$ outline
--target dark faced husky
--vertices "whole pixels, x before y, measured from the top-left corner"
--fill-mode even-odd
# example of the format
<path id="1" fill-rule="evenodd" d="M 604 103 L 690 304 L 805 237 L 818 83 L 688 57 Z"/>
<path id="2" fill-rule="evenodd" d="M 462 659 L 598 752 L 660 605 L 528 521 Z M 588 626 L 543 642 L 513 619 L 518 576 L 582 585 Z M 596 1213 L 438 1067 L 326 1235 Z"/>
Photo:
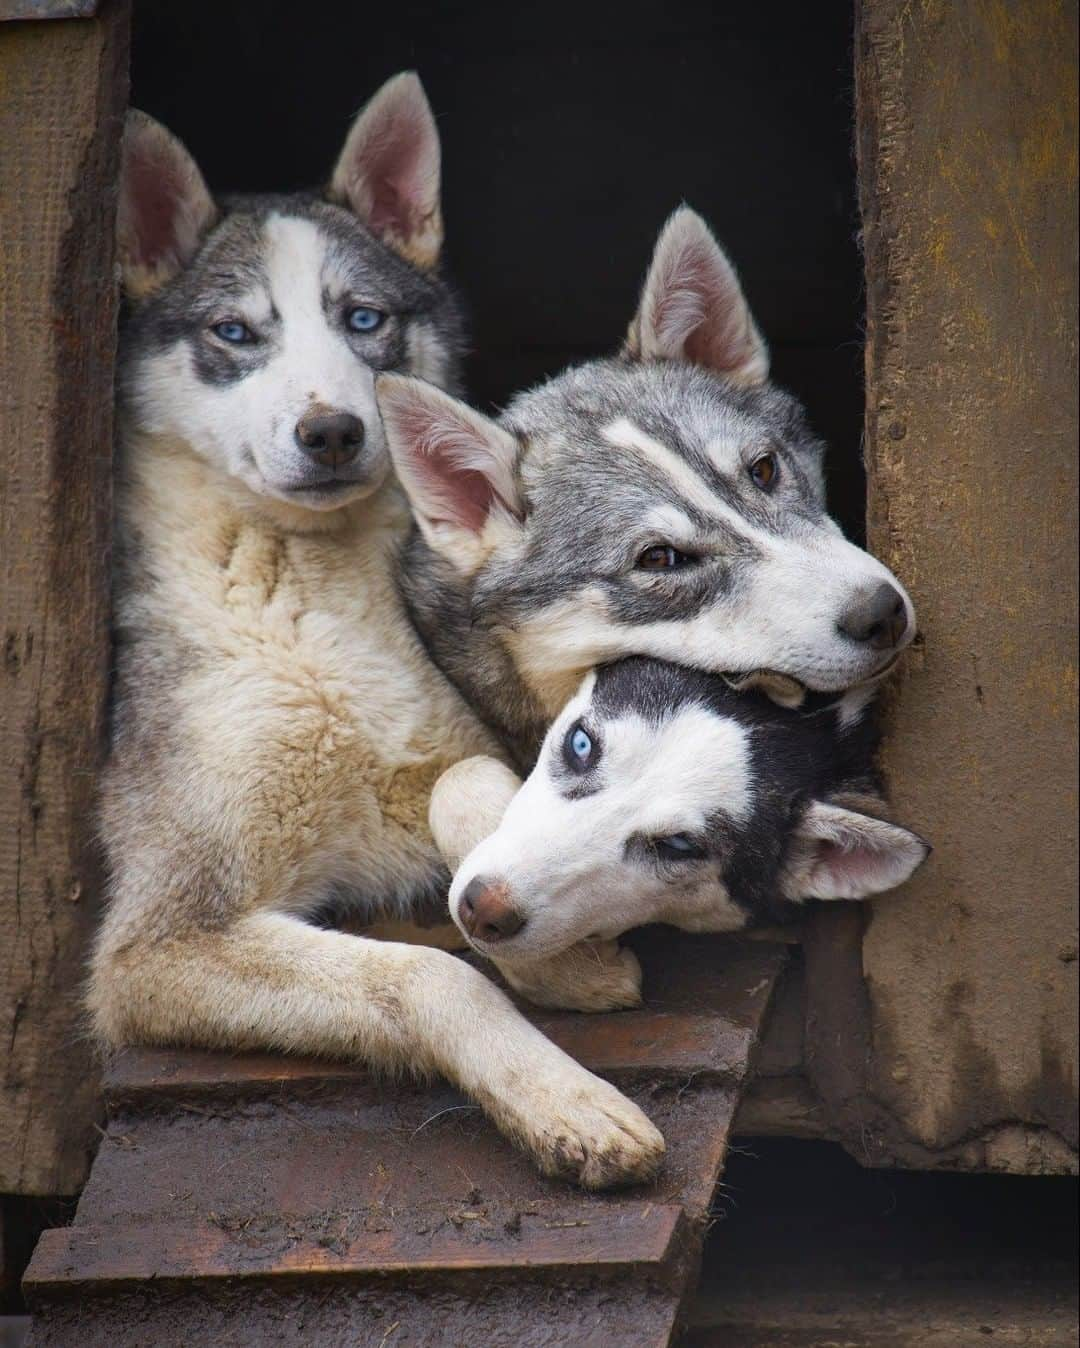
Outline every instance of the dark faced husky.
<path id="1" fill-rule="evenodd" d="M 660 921 L 693 931 L 729 931 L 782 918 L 805 900 L 861 899 L 904 882 L 927 855 L 927 845 L 913 833 L 886 821 L 873 763 L 877 739 L 866 690 L 805 697 L 798 708 L 781 708 L 762 692 L 734 692 L 723 678 L 648 659 L 630 659 L 592 672 L 550 728 L 534 770 L 511 801 L 498 827 L 458 868 L 450 895 L 452 916 L 477 949 L 496 957 L 515 983 L 528 984 L 535 961 L 550 960 L 581 941 L 606 942 L 632 927 Z"/>
<path id="2" fill-rule="evenodd" d="M 378 395 L 396 467 L 418 521 L 403 579 L 415 620 L 433 657 L 525 763 L 531 763 L 544 731 L 590 668 L 629 655 L 647 655 L 703 669 L 749 676 L 771 670 L 815 690 L 836 691 L 882 676 L 915 633 L 912 603 L 888 569 L 846 540 L 825 510 L 821 443 L 810 431 L 798 402 L 768 382 L 768 355 L 731 265 L 699 216 L 681 208 L 661 234 L 622 356 L 584 364 L 515 399 L 497 424 L 428 387 L 396 376 L 380 378 Z"/>

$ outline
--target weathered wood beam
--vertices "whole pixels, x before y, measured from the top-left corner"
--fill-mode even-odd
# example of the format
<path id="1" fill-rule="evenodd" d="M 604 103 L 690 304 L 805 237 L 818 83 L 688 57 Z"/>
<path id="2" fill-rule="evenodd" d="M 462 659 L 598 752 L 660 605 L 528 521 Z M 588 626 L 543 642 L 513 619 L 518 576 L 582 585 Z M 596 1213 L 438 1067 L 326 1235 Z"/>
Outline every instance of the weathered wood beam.
<path id="1" fill-rule="evenodd" d="M 0 1192 L 66 1194 L 78 1191 L 87 1173 L 98 1108 L 98 1086 L 79 1014 L 80 981 L 98 896 L 99 871 L 92 840 L 95 776 L 103 754 L 109 658 L 108 614 L 112 444 L 112 383 L 117 307 L 113 247 L 114 185 L 127 84 L 128 0 L 107 0 L 99 17 L 60 23 L 0 24 L 0 638 L 3 644 L 0 708 L 0 980 Z"/>
<path id="2" fill-rule="evenodd" d="M 885 767 L 898 818 L 927 834 L 937 850 L 926 868 L 900 893 L 875 901 L 866 914 L 825 913 L 807 940 L 808 1059 L 815 1086 L 854 1153 L 869 1163 L 922 1164 L 947 1151 L 955 1165 L 1032 1171 L 1075 1165 L 1077 1065 L 1077 665 L 1077 133 L 1075 0 L 964 0 L 958 3 L 860 0 L 856 43 L 857 129 L 867 282 L 867 453 L 870 545 L 912 588 L 924 637 L 890 689 Z"/>

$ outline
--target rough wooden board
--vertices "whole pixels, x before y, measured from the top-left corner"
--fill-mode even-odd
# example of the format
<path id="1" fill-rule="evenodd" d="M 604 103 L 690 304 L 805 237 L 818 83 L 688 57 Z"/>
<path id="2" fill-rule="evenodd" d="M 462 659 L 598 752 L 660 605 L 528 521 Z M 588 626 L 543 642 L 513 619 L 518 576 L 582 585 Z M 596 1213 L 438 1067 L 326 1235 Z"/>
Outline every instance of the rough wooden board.
<path id="1" fill-rule="evenodd" d="M 926 833 L 937 849 L 924 871 L 900 894 L 874 901 L 864 935 L 861 915 L 822 914 L 807 945 L 810 1016 L 808 1050 L 814 1082 L 853 1152 L 866 1161 L 1040 1170 L 1067 1169 L 1076 1143 L 1077 1032 L 1076 853 L 1077 240 L 1076 5 L 1073 0 L 862 0 L 856 49 L 859 165 L 868 280 L 867 451 L 870 482 L 869 545 L 911 585 L 925 642 L 905 662 L 888 703 L 889 735 L 884 762 L 897 817 Z"/>
<path id="2" fill-rule="evenodd" d="M 656 1324 L 651 1289 L 640 1280 L 628 1279 L 609 1286 L 509 1284 L 488 1280 L 469 1299 L 438 1287 L 421 1301 L 410 1287 L 302 1286 L 288 1291 L 242 1284 L 223 1296 L 147 1291 L 95 1301 L 93 1318 L 76 1302 L 57 1303 L 35 1319 L 28 1348 L 186 1348 L 224 1344 L 232 1348 L 313 1348 L 519 1348 L 663 1348 L 671 1342 L 671 1325 Z"/>
<path id="3" fill-rule="evenodd" d="M 448 1343 L 444 1321 L 470 1325 L 476 1342 L 505 1342 L 512 1329 L 522 1345 L 605 1341 L 581 1330 L 599 1319 L 628 1348 L 659 1348 L 668 1342 L 695 1264 L 738 1095 L 735 1086 L 690 1082 L 627 1088 L 664 1130 L 670 1153 L 657 1184 L 623 1193 L 586 1194 L 565 1183 L 545 1179 L 474 1110 L 448 1090 L 355 1080 L 313 1095 L 305 1081 L 270 1100 L 233 1102 L 215 1094 L 112 1119 L 73 1226 L 45 1235 L 23 1283 L 36 1315 L 35 1342 L 63 1342 L 73 1298 L 87 1343 L 144 1344 L 148 1316 L 158 1344 L 186 1345 L 204 1315 L 230 1336 L 247 1332 L 249 1307 L 222 1309 L 242 1283 L 259 1306 L 336 1302 L 362 1301 L 349 1316 L 393 1305 L 402 1343 Z M 634 1308 L 626 1322 L 610 1309 L 613 1302 Z M 508 1279 L 520 1292 L 509 1300 L 497 1291 Z M 364 1319 L 351 1320 L 351 1332 L 363 1343 Z M 290 1289 L 287 1297 L 267 1298 L 269 1285 Z M 273 1342 L 311 1343 L 301 1334 Z"/>
<path id="4" fill-rule="evenodd" d="M 72 1227 L 46 1232 L 36 1250 L 34 1280 L 36 1294 L 77 1294 L 87 1282 L 99 1290 L 119 1290 L 153 1278 L 156 1285 L 241 1279 L 273 1280 L 311 1275 L 329 1278 L 399 1277 L 415 1280 L 437 1271 L 450 1275 L 507 1273 L 530 1277 L 539 1271 L 585 1269 L 593 1273 L 663 1265 L 672 1255 L 683 1214 L 680 1205 L 630 1201 L 586 1221 L 551 1224 L 523 1219 L 518 1236 L 511 1242 L 474 1242 L 462 1231 L 466 1221 L 437 1231 L 345 1230 L 329 1239 L 300 1232 L 280 1248 L 266 1249 L 244 1229 L 205 1224 L 185 1226 Z"/>
<path id="5" fill-rule="evenodd" d="M 378 1343 L 391 1323 L 396 1343 L 626 1344 L 628 1348 L 660 1348 L 669 1342 L 696 1265 L 737 1102 L 786 950 L 779 946 L 650 932 L 643 939 L 646 986 L 661 1002 L 652 1033 L 615 1034 L 622 1057 L 609 1074 L 660 1126 L 669 1145 L 662 1173 L 650 1187 L 594 1195 L 541 1176 L 468 1102 L 444 1085 L 383 1081 L 360 1069 L 258 1055 L 129 1052 L 109 1071 L 109 1126 L 72 1227 L 49 1233 L 39 1245 L 24 1285 L 36 1311 L 35 1343 L 64 1343 L 77 1298 L 81 1342 L 179 1344 L 226 1335 L 234 1342 L 283 1342 Z M 546 1026 L 571 1025 L 585 1061 L 609 1060 L 613 1031 L 645 1013 L 542 1018 Z M 693 1006 L 702 1023 L 691 1043 L 669 1029 Z M 251 1288 L 240 1309 L 234 1295 L 240 1281 Z M 734 1043 L 742 1044 L 743 1062 L 726 1060 Z"/>
<path id="6" fill-rule="evenodd" d="M 0 446 L 0 593 L 3 651 L 0 710 L 0 995 L 0 1191 L 47 1194 L 75 1193 L 87 1174 L 98 1088 L 79 1020 L 79 984 L 96 905 L 99 874 L 90 840 L 96 770 L 102 755 L 108 667 L 108 558 L 111 525 L 112 373 L 116 315 L 112 219 L 120 121 L 127 91 L 127 0 L 110 0 L 97 20 L 0 26 Z"/>

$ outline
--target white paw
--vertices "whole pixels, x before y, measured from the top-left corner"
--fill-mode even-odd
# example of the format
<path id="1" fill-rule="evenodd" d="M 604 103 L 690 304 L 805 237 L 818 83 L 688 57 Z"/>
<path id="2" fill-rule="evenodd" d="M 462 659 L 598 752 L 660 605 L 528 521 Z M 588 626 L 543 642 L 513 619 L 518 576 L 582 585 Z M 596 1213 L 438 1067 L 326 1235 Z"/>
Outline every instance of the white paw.
<path id="1" fill-rule="evenodd" d="M 639 962 L 631 950 L 620 947 L 617 941 L 584 942 L 561 955 L 533 966 L 501 967 L 501 972 L 513 989 L 535 1005 L 548 1008 L 594 1012 L 604 1012 L 639 1007 L 642 1001 L 642 974 Z"/>
<path id="2" fill-rule="evenodd" d="M 662 1135 L 645 1114 L 616 1088 L 582 1069 L 572 1084 L 545 1090 L 543 1099 L 531 1097 L 527 1143 L 541 1170 L 546 1174 L 571 1179 L 586 1188 L 597 1189 L 648 1182 L 658 1173 L 666 1147 Z"/>

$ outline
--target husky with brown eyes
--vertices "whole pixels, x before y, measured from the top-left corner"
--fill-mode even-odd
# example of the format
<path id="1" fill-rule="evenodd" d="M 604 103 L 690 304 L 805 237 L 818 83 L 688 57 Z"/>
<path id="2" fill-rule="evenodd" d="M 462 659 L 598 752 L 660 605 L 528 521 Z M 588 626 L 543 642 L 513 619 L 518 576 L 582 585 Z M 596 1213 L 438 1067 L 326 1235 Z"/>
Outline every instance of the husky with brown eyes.
<path id="1" fill-rule="evenodd" d="M 875 737 L 866 689 L 843 695 L 809 695 L 798 709 L 783 708 L 759 692 L 734 692 L 723 678 L 652 660 L 629 659 L 591 673 L 551 728 L 534 770 L 510 802 L 496 830 L 467 856 L 457 870 L 450 897 L 454 919 L 473 945 L 496 960 L 509 979 L 587 939 L 602 942 L 643 923 L 664 922 L 695 931 L 728 931 L 783 918 L 808 900 L 860 899 L 900 885 L 922 862 L 930 849 L 918 835 L 886 820 L 873 768 Z"/>
<path id="2" fill-rule="evenodd" d="M 403 586 L 415 623 L 434 659 L 526 764 L 550 723 L 590 668 L 625 657 L 645 655 L 715 672 L 745 675 L 766 669 L 816 691 L 838 693 L 883 674 L 916 632 L 912 602 L 885 566 L 845 539 L 825 507 L 821 445 L 797 401 L 769 381 L 769 357 L 731 264 L 699 216 L 683 207 L 670 218 L 658 241 L 624 348 L 616 358 L 587 361 L 516 397 L 496 423 L 415 380 L 380 375 L 377 392 L 392 456 L 418 525 L 403 564 Z"/>

